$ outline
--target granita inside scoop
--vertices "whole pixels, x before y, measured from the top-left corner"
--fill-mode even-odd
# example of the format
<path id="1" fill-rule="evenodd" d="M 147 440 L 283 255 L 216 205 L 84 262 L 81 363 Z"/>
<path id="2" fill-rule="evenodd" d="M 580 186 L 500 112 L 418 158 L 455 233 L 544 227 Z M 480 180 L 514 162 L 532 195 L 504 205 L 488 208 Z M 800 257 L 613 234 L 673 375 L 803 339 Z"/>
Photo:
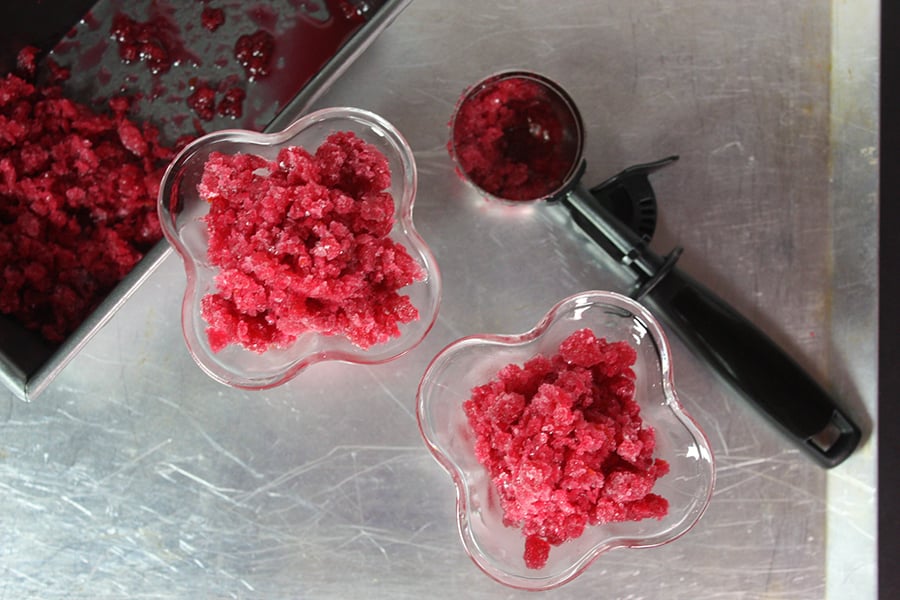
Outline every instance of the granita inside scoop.
<path id="1" fill-rule="evenodd" d="M 515 201 L 527 201 L 545 197 L 561 188 L 577 159 L 578 148 L 571 139 L 576 127 L 571 113 L 547 86 L 529 77 L 509 76 L 489 82 L 461 99 L 453 120 L 449 148 L 463 174 L 484 191 L 498 198 Z"/>
<path id="2" fill-rule="evenodd" d="M 212 153 L 206 162 L 198 191 L 211 205 L 205 220 L 209 234 L 208 259 L 219 270 L 214 279 L 218 290 L 202 298 L 201 307 L 211 349 L 216 353 L 232 343 L 259 353 L 275 347 L 287 347 L 305 332 L 344 336 L 363 350 L 401 335 L 399 325 L 416 320 L 420 316 L 408 297 L 397 290 L 425 278 L 424 270 L 390 234 L 394 224 L 395 202 L 390 192 L 391 176 L 388 159 L 376 148 L 350 132 L 334 132 L 312 154 L 299 146 L 283 148 L 272 162 L 256 155 Z"/>
<path id="3" fill-rule="evenodd" d="M 546 564 L 552 546 L 581 536 L 587 526 L 652 518 L 662 519 L 668 512 L 668 500 L 652 492 L 656 480 L 669 472 L 668 462 L 653 456 L 655 447 L 654 429 L 643 424 L 635 397 L 635 351 L 626 341 L 608 342 L 586 328 L 574 332 L 561 343 L 556 355 L 533 357 L 523 365 L 511 364 L 500 370 L 495 379 L 475 388 L 463 407 L 475 436 L 475 454 L 489 473 L 498 494 L 506 526 L 520 527 L 525 538 L 524 560 L 528 568 L 539 569 Z"/>

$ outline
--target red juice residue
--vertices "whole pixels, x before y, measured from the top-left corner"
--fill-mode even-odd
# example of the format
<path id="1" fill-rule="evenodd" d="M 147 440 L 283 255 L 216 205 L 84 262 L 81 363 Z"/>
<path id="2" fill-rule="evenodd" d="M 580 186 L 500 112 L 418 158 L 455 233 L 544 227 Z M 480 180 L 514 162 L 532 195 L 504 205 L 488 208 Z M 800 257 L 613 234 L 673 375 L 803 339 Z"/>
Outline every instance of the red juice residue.
<path id="1" fill-rule="evenodd" d="M 101 68 L 105 54 L 110 46 L 110 39 L 105 37 L 87 46 L 77 37 L 69 41 L 64 41 L 57 44 L 52 51 L 53 55 L 60 56 L 65 55 L 68 66 L 78 72 L 85 72 Z"/>
<path id="2" fill-rule="evenodd" d="M 109 113 L 102 113 L 64 97 L 58 85 L 39 86 L 10 73 L 0 80 L 0 275 L 0 311 L 52 342 L 59 342 L 69 335 L 162 236 L 156 213 L 156 198 L 162 171 L 175 152 L 161 145 L 155 127 L 136 124 L 126 116 L 131 100 L 119 97 L 109 100 Z M 63 72 L 55 69 L 53 77 L 61 77 Z M 29 62 L 27 50 L 22 61 Z"/>
<path id="3" fill-rule="evenodd" d="M 153 103 L 144 107 L 143 112 L 159 127 L 168 142 L 189 131 L 177 129 L 172 116 L 182 113 L 195 114 L 185 103 L 193 88 L 175 92 L 176 81 L 196 78 L 206 82 L 217 90 L 216 114 L 235 121 L 229 125 L 214 117 L 212 129 L 235 126 L 260 131 L 304 89 L 376 11 L 390 10 L 379 3 L 346 3 L 335 0 L 289 0 L 283 10 L 262 2 L 239 2 L 235 0 L 216 0 L 174 3 L 167 0 L 156 0 L 146 5 L 127 5 L 117 0 L 109 6 L 103 4 L 95 15 L 89 15 L 70 32 L 71 37 L 56 45 L 51 54 L 73 73 L 70 89 L 77 93 L 108 97 L 115 94 L 142 94 Z M 267 61 L 264 44 L 254 49 L 239 63 L 235 55 L 238 36 L 260 31 L 271 35 L 274 43 Z M 224 100 L 224 78 L 238 77 L 247 97 L 240 107 L 236 104 L 238 94 L 231 94 L 219 112 L 219 103 Z M 122 59 L 134 62 L 113 77 L 95 77 L 105 64 L 118 64 Z M 224 23 L 219 27 L 216 10 L 221 10 Z M 361 7 L 354 12 L 346 10 L 346 6 Z M 257 79 L 263 83 L 252 86 Z"/>
<path id="4" fill-rule="evenodd" d="M 201 65 L 200 58 L 189 51 L 176 16 L 176 8 L 165 3 L 153 2 L 149 6 L 150 13 L 146 21 L 138 21 L 120 10 L 114 13 L 110 31 L 110 35 L 118 44 L 119 57 L 126 63 L 144 62 L 150 71 L 155 76 L 168 72 L 172 67 L 181 63 L 190 62 L 196 65 Z"/>
<path id="5" fill-rule="evenodd" d="M 225 14 L 223 9 L 207 6 L 205 6 L 201 13 L 201 23 L 204 28 L 211 32 L 214 32 L 225 23 Z"/>
<path id="6" fill-rule="evenodd" d="M 208 324 L 207 333 L 211 349 L 216 353 L 232 343 L 260 353 L 272 348 L 288 346 L 309 330 L 326 336 L 344 336 L 363 350 L 400 335 L 399 325 L 418 319 L 418 312 L 408 297 L 397 291 L 424 277 L 424 272 L 403 246 L 389 237 L 394 222 L 395 202 L 389 191 L 391 176 L 387 159 L 374 147 L 347 131 L 331 134 L 313 154 L 300 147 L 283 148 L 272 162 L 256 155 L 212 153 L 205 166 L 197 192 L 211 203 L 205 220 L 209 233 L 208 259 L 219 270 L 215 278 L 217 291 L 201 299 L 201 314 Z"/>
<path id="7" fill-rule="evenodd" d="M 274 31 L 279 22 L 279 15 L 272 7 L 262 4 L 256 4 L 247 9 L 246 14 L 250 21 L 254 23 L 258 29 L 270 31 Z"/>
<path id="8" fill-rule="evenodd" d="M 589 525 L 664 517 L 668 511 L 668 501 L 651 491 L 657 479 L 669 472 L 668 462 L 653 456 L 655 445 L 654 429 L 644 426 L 635 397 L 635 350 L 626 342 L 608 342 L 584 328 L 568 336 L 552 357 L 538 355 L 521 366 L 511 364 L 501 369 L 495 379 L 473 389 L 471 398 L 463 405 L 475 438 L 475 454 L 489 473 L 500 500 L 506 526 L 520 527 L 525 538 L 524 562 L 531 569 L 543 568 L 552 546 L 580 536 Z"/>
<path id="9" fill-rule="evenodd" d="M 460 102 L 453 123 L 449 148 L 462 172 L 481 189 L 498 198 L 518 201 L 542 198 L 559 189 L 564 183 L 576 159 L 572 145 L 565 140 L 569 125 L 565 117 L 559 114 L 557 101 L 543 84 L 524 77 L 507 77 L 490 83 Z"/>
<path id="10" fill-rule="evenodd" d="M 47 77 L 49 85 L 57 85 L 69 79 L 71 72 L 69 68 L 61 65 L 51 58 L 47 58 L 44 65 L 48 74 Z"/>
<path id="11" fill-rule="evenodd" d="M 87 12 L 82 19 L 83 23 L 90 28 L 95 30 L 99 28 L 101 24 L 101 19 L 99 19 L 93 10 Z M 75 33 L 74 27 L 69 33 L 74 35 Z"/>
<path id="12" fill-rule="evenodd" d="M 112 79 L 112 75 L 108 69 L 102 66 L 97 73 L 97 81 L 102 85 L 106 85 Z"/>
<path id="13" fill-rule="evenodd" d="M 265 86 L 259 86 L 254 92 L 254 98 L 259 101 L 261 106 L 277 105 L 281 106 L 305 87 L 311 80 L 363 26 L 366 20 L 358 15 L 352 18 L 346 18 L 341 0 L 325 0 L 318 2 L 310 2 L 309 14 L 303 14 L 303 7 L 301 2 L 301 11 L 295 19 L 279 21 L 277 43 L 270 62 L 275 66 L 265 80 Z M 244 113 L 252 119 L 254 110 L 248 107 Z"/>

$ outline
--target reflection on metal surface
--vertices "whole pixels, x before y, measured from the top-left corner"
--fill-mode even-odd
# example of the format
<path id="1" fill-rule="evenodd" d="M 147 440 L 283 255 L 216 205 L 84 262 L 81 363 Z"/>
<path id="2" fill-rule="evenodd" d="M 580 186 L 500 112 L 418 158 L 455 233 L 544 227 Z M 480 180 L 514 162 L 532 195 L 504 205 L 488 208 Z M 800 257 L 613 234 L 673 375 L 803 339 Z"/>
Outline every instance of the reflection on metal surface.
<path id="1" fill-rule="evenodd" d="M 198 370 L 184 349 L 178 319 L 183 276 L 176 258 L 170 256 L 36 401 L 25 405 L 5 391 L 0 397 L 0 573 L 9 597 L 189 597 L 420 598 L 424 597 L 507 598 L 510 592 L 480 573 L 463 551 L 455 525 L 453 486 L 421 442 L 413 414 L 417 383 L 431 358 L 451 340 L 482 331 L 519 332 L 561 298 L 589 289 L 625 290 L 628 279 L 590 240 L 575 234 L 564 211 L 488 207 L 457 179 L 445 147 L 454 102 L 468 83 L 501 68 L 533 68 L 563 83 L 586 115 L 589 180 L 600 181 L 626 166 L 677 152 L 679 167 L 654 174 L 654 186 L 662 200 L 654 245 L 661 249 L 685 245 L 681 265 L 738 307 L 824 383 L 849 400 L 851 414 L 870 430 L 874 406 L 875 168 L 873 103 L 878 78 L 875 2 L 719 2 L 714 0 L 550 3 L 416 0 L 335 85 L 318 105 L 356 105 L 385 116 L 405 134 L 416 156 L 420 179 L 415 209 L 416 225 L 441 264 L 445 293 L 437 322 L 418 350 L 377 368 L 318 364 L 285 386 L 257 394 L 221 387 Z M 702 522 L 674 544 L 638 552 L 610 552 L 553 597 L 586 598 L 608 589 L 610 598 L 874 598 L 873 437 L 829 475 L 788 446 L 673 339 L 672 360 L 682 402 L 709 436 L 718 463 L 717 489 Z"/>
<path id="2" fill-rule="evenodd" d="M 831 334 L 828 369 L 835 391 L 859 400 L 854 417 L 868 426 L 869 440 L 850 464 L 827 476 L 828 511 L 827 526 L 826 597 L 875 597 L 876 545 L 876 465 L 877 445 L 874 420 L 876 414 L 877 380 L 878 215 L 876 210 L 878 190 L 879 39 L 880 23 L 878 2 L 867 0 L 863 2 L 832 2 L 830 109 L 830 191 L 832 283 L 830 324 Z"/>

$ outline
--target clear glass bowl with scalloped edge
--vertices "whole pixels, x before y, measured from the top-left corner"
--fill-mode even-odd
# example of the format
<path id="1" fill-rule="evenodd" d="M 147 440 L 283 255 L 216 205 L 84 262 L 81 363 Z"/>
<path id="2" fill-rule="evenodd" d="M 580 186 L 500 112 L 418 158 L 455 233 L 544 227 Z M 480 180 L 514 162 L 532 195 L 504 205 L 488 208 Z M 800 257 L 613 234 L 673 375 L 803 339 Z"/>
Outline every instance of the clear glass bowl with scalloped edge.
<path id="1" fill-rule="evenodd" d="M 589 291 L 559 301 L 533 329 L 518 335 L 474 335 L 452 342 L 433 359 L 423 376 L 418 389 L 417 414 L 420 431 L 433 455 L 451 476 L 456 489 L 458 527 L 466 551 L 479 568 L 499 582 L 517 588 L 533 590 L 551 589 L 574 579 L 604 552 L 618 548 L 647 548 L 669 543 L 689 531 L 704 513 L 713 492 L 715 475 L 713 455 L 705 435 L 680 404 L 673 382 L 669 347 L 665 334 L 654 317 L 641 304 L 613 292 Z M 653 519 L 588 526 L 582 536 L 551 547 L 547 563 L 539 570 L 526 567 L 523 556 L 525 538 L 518 528 L 504 526 L 502 506 L 488 472 L 476 459 L 473 434 L 463 407 L 473 388 L 494 379 L 501 368 L 512 363 L 520 365 L 538 354 L 550 356 L 556 353 L 561 342 L 575 331 L 586 327 L 609 342 L 624 340 L 637 350 L 635 396 L 645 425 L 655 428 L 656 442 L 655 456 L 667 460 L 671 471 L 657 481 L 652 491 L 668 499 L 670 512 L 662 520 Z"/>
<path id="2" fill-rule="evenodd" d="M 399 357 L 417 345 L 425 336 L 435 321 L 441 298 L 440 274 L 432 252 L 416 230 L 413 221 L 413 209 L 417 184 L 417 172 L 413 153 L 401 133 L 385 119 L 369 111 L 348 107 L 322 109 L 301 117 L 282 131 L 266 134 L 242 130 L 225 130 L 203 136 L 185 147 L 171 163 L 161 183 L 158 209 L 163 233 L 183 260 L 187 280 L 182 307 L 182 327 L 188 350 L 201 369 L 216 380 L 231 386 L 252 389 L 269 388 L 286 382 L 313 363 L 331 360 L 362 364 L 382 363 Z M 216 268 L 207 259 L 208 230 L 203 218 L 208 212 L 209 204 L 196 190 L 207 159 L 213 151 L 228 154 L 249 153 L 273 160 L 281 148 L 297 145 L 313 153 L 329 135 L 338 131 L 352 133 L 375 147 L 388 159 L 391 175 L 390 191 L 395 203 L 395 222 L 390 234 L 393 240 L 403 245 L 425 273 L 425 278 L 401 289 L 397 293 L 407 295 L 418 312 L 418 319 L 400 326 L 400 336 L 364 350 L 339 335 L 328 336 L 311 331 L 301 335 L 290 346 L 257 353 L 233 343 L 216 353 L 211 349 L 206 331 L 208 325 L 201 314 L 201 299 L 216 290 Z"/>

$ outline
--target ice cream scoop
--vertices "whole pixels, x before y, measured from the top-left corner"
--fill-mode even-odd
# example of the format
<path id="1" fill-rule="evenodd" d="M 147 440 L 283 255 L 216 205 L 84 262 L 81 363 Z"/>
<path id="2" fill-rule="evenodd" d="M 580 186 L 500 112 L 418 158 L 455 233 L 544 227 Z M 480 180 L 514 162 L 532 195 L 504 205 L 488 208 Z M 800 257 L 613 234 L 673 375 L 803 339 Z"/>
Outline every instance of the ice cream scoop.
<path id="1" fill-rule="evenodd" d="M 766 334 L 717 295 L 675 266 L 682 251 L 679 247 L 663 257 L 648 248 L 655 227 L 656 201 L 648 175 L 675 160 L 677 156 L 629 168 L 590 190 L 580 182 L 585 169 L 583 121 L 575 103 L 561 86 L 544 76 L 528 71 L 507 71 L 489 77 L 468 88 L 457 104 L 451 123 L 451 138 L 448 147 L 461 175 L 488 197 L 508 203 L 556 202 L 568 208 L 576 224 L 615 259 L 628 268 L 635 279 L 630 295 L 649 305 L 674 332 L 729 385 L 777 425 L 787 437 L 827 469 L 839 464 L 853 452 L 862 436 L 859 428 L 840 407 L 836 400 Z"/>

